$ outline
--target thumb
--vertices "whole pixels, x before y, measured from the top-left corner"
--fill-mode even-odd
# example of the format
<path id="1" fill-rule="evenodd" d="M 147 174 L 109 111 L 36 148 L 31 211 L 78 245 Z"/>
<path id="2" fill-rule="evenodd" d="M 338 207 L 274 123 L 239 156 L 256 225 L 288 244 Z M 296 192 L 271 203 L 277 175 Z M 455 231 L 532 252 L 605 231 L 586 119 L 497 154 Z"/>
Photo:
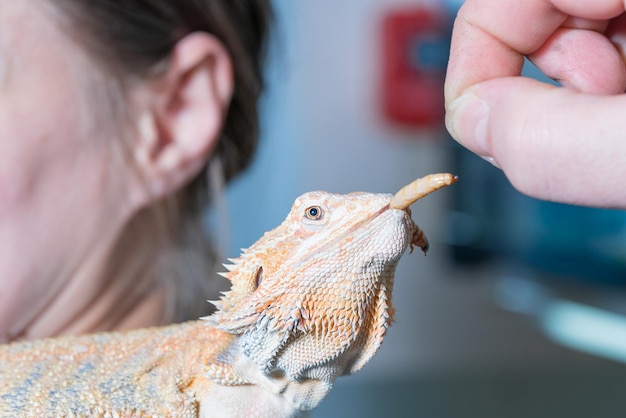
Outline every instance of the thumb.
<path id="1" fill-rule="evenodd" d="M 523 193 L 542 199 L 591 206 L 626 208 L 626 195 L 618 179 L 626 177 L 626 95 L 593 95 L 552 86 L 531 79 L 519 77 L 508 77 L 482 82 L 468 89 L 447 108 L 446 125 L 452 136 L 464 146 L 501 168 L 514 186 Z"/>

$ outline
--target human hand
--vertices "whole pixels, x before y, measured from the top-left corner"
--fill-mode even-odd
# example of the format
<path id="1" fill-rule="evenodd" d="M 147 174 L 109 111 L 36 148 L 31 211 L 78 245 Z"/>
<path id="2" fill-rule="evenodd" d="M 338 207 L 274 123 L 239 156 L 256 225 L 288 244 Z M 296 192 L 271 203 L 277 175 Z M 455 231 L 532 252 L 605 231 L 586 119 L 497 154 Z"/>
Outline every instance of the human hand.
<path id="1" fill-rule="evenodd" d="M 626 50 L 626 19 L 624 2 L 616 0 L 582 2 L 575 0 L 466 0 L 459 12 L 455 23 L 445 88 L 446 106 L 446 124 L 452 136 L 464 146 L 501 168 L 515 187 L 522 192 L 538 198 L 582 205 L 626 208 L 626 194 L 619 179 L 626 177 Z M 562 87 L 555 87 L 530 79 L 519 77 L 525 55 L 548 76 L 561 82 Z"/>

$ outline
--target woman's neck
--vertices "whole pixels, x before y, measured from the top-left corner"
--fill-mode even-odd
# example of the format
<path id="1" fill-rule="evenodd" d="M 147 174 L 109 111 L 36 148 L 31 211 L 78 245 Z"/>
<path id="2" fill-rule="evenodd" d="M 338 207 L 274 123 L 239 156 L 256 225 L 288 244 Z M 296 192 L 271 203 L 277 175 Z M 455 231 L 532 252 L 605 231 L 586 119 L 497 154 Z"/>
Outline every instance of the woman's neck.
<path id="1" fill-rule="evenodd" d="M 10 331 L 9 340 L 37 339 L 61 335 L 74 335 L 94 332 L 113 331 L 160 325 L 171 322 L 173 315 L 171 289 L 159 279 L 159 270 L 163 267 L 158 263 L 165 258 L 165 251 L 160 239 L 155 236 L 155 228 L 150 228 L 144 216 L 131 222 L 116 239 L 112 239 L 108 245 L 104 241 L 73 272 L 67 279 L 49 304 L 41 309 L 28 323 Z"/>

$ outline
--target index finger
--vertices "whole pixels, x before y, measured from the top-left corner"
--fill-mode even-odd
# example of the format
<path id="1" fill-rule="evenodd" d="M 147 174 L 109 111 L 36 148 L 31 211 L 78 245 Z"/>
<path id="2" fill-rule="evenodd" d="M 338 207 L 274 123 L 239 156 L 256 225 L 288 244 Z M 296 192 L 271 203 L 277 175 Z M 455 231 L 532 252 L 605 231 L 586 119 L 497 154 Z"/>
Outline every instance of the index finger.
<path id="1" fill-rule="evenodd" d="M 495 78 L 520 75 L 525 56 L 539 49 L 557 28 L 570 16 L 588 19 L 609 19 L 624 12 L 624 3 L 619 0 L 597 0 L 593 2 L 582 2 L 575 0 L 467 0 L 460 9 L 454 25 L 445 89 L 446 105 L 448 105 L 467 88 L 480 82 Z"/>

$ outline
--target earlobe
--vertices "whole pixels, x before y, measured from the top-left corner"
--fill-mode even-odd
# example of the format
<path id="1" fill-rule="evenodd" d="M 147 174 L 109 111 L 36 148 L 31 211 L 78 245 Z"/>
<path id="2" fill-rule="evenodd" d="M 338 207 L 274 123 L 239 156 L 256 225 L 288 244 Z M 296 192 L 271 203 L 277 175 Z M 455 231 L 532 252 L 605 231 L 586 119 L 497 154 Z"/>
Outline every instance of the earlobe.
<path id="1" fill-rule="evenodd" d="M 197 175 L 210 157 L 219 139 L 223 123 L 227 114 L 233 90 L 233 79 L 231 59 L 224 46 L 212 35 L 197 32 L 182 38 L 173 50 L 167 71 L 155 82 L 150 85 L 143 101 L 143 110 L 137 120 L 138 140 L 135 145 L 136 161 L 151 195 L 146 197 L 153 201 L 174 193 L 183 187 Z"/>

